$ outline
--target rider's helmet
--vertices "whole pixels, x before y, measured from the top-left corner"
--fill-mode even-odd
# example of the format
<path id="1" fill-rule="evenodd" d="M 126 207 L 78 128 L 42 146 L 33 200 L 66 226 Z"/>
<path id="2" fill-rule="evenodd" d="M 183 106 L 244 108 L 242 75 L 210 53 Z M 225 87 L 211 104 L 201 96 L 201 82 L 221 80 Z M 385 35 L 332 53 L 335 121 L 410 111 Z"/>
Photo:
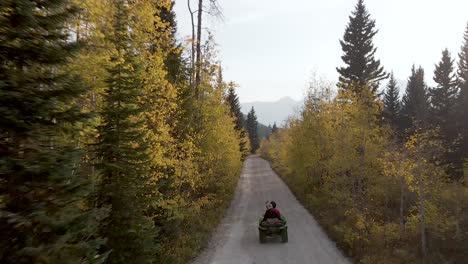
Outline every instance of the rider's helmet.
<path id="1" fill-rule="evenodd" d="M 272 201 L 270 202 L 273 208 L 276 208 L 276 202 Z"/>

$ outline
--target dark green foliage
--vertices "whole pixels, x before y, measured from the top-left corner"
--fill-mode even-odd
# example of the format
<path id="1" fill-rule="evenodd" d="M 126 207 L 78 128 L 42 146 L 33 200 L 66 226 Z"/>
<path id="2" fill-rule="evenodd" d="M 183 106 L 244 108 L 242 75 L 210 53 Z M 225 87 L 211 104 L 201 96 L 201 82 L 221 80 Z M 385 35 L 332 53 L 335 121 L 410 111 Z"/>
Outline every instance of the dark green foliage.
<path id="1" fill-rule="evenodd" d="M 174 10 L 175 1 L 171 1 L 171 3 L 170 8 L 161 7 L 161 12 L 159 16 L 161 20 L 165 23 L 168 23 L 168 26 L 164 29 L 170 31 L 170 42 L 171 46 L 177 46 L 176 42 L 177 26 L 176 15 Z"/>
<path id="2" fill-rule="evenodd" d="M 453 123 L 449 119 L 454 114 L 456 98 L 458 91 L 456 84 L 456 80 L 454 72 L 454 63 L 447 49 L 442 52 L 442 59 L 436 66 L 434 73 L 434 80 L 437 85 L 434 87 L 429 89 L 430 100 L 431 104 L 431 123 L 436 125 L 446 130 L 448 123 Z"/>
<path id="3" fill-rule="evenodd" d="M 106 241 L 94 235 L 99 221 L 105 215 L 103 210 L 95 210 L 91 205 L 92 179 L 85 177 L 78 168 L 82 151 L 73 143 L 78 123 L 88 119 L 73 102 L 86 90 L 79 78 L 66 72 L 66 65 L 80 46 L 70 40 L 65 24 L 77 10 L 66 0 L 45 1 L 1 0 L 0 6 L 0 190 L 0 263 L 99 263 L 105 260 L 106 254 L 98 255 L 99 247 Z"/>
<path id="4" fill-rule="evenodd" d="M 272 128 L 271 134 L 272 132 L 272 134 L 277 132 L 278 130 L 278 126 L 277 128 L 276 122 L 275 122 Z"/>
<path id="5" fill-rule="evenodd" d="M 180 44 L 176 40 L 177 26 L 176 15 L 173 9 L 174 7 L 175 1 L 172 1 L 170 8 L 161 7 L 161 12 L 159 16 L 162 21 L 168 25 L 165 30 L 170 32 L 169 34 L 165 34 L 170 40 L 164 40 L 165 45 L 158 47 L 169 52 L 165 58 L 165 66 L 167 73 L 167 77 L 169 81 L 173 84 L 181 84 L 185 81 L 188 81 L 189 75 L 189 71 L 187 66 L 183 59 L 182 53 L 183 49 Z"/>
<path id="6" fill-rule="evenodd" d="M 393 73 L 391 72 L 389 82 L 386 89 L 383 100 L 384 105 L 383 114 L 384 121 L 394 127 L 397 125 L 398 117 L 400 109 L 399 92 L 399 88 L 394 77 Z"/>
<path id="7" fill-rule="evenodd" d="M 267 127 L 268 131 L 270 131 L 270 133 L 268 133 L 268 136 L 267 134 L 266 139 L 269 139 L 269 136 L 270 136 L 272 132 L 272 127 L 270 123 Z M 260 139 L 262 139 L 261 136 Z"/>
<path id="8" fill-rule="evenodd" d="M 468 157 L 468 23 L 464 36 L 464 40 L 461 52 L 459 53 L 458 70 L 458 79 L 459 95 L 457 101 L 457 106 L 458 124 L 459 130 L 462 136 L 462 144 L 463 156 L 466 160 Z"/>
<path id="9" fill-rule="evenodd" d="M 257 122 L 257 135 L 260 141 L 265 138 L 269 138 L 269 137 L 272 133 L 272 129 L 271 125 L 264 125 L 263 123 Z M 244 119 L 245 120 L 247 119 L 248 115 L 243 115 Z M 247 125 L 246 120 L 243 127 L 247 128 Z"/>
<path id="10" fill-rule="evenodd" d="M 235 84 L 232 82 L 228 84 L 228 92 L 226 97 L 226 101 L 229 105 L 231 114 L 234 118 L 235 125 L 235 129 L 239 132 L 240 140 L 241 138 L 239 146 L 241 153 L 247 153 L 248 152 L 246 144 L 247 143 L 245 140 L 241 140 L 246 137 L 246 131 L 244 126 L 245 122 L 246 122 L 243 114 L 242 114 L 240 105 L 238 97 L 235 91 Z M 245 154 L 242 156 L 242 160 L 246 158 Z"/>
<path id="11" fill-rule="evenodd" d="M 235 87 L 234 83 L 230 82 L 228 86 L 228 90 L 226 100 L 230 108 L 232 114 L 235 119 L 235 128 L 240 131 L 244 126 L 245 120 L 243 114 L 242 114 L 240 105 L 238 97 L 235 91 Z"/>
<path id="12" fill-rule="evenodd" d="M 374 47 L 372 40 L 379 30 L 375 30 L 375 20 L 372 20 L 369 13 L 366 8 L 363 0 L 358 0 L 355 10 L 349 18 L 350 20 L 345 30 L 344 38 L 340 42 L 343 52 L 342 60 L 347 66 L 337 68 L 338 73 L 340 74 L 338 86 L 342 89 L 351 89 L 369 86 L 373 93 L 377 91 L 380 81 L 386 79 L 387 75 L 383 68 L 380 64 L 380 60 L 374 58 L 377 48 Z M 360 94 L 360 91 L 354 91 L 355 93 Z M 356 83 L 359 85 L 352 85 Z"/>
<path id="13" fill-rule="evenodd" d="M 258 128 L 258 123 L 254 108 L 252 107 L 251 111 L 248 113 L 246 123 L 247 131 L 249 136 L 251 148 L 251 152 L 254 153 L 259 147 L 260 141 L 259 143 Z"/>
<path id="14" fill-rule="evenodd" d="M 116 47 L 116 53 L 111 59 L 112 67 L 108 69 L 109 77 L 106 82 L 108 86 L 104 95 L 105 106 L 102 111 L 103 124 L 99 129 L 100 133 L 98 151 L 101 161 L 98 166 L 101 172 L 102 181 L 100 185 L 99 201 L 101 206 L 112 206 L 108 221 L 102 226 L 101 233 L 108 238 L 107 249 L 113 250 L 108 259 L 109 263 L 150 263 L 156 247 L 154 239 L 156 232 L 154 225 L 151 219 L 145 216 L 145 208 L 151 205 L 151 201 L 145 194 L 149 192 L 149 182 L 147 146 L 143 140 L 142 120 L 139 116 L 145 109 L 139 104 L 138 97 L 142 93 L 141 66 L 137 60 L 135 52 L 132 48 L 129 30 L 129 14 L 124 0 L 116 1 L 115 35 L 109 37 Z"/>
<path id="15" fill-rule="evenodd" d="M 272 132 L 272 128 L 271 125 L 267 126 L 261 123 L 257 122 L 257 134 L 260 142 L 263 138 L 269 138 Z"/>
<path id="16" fill-rule="evenodd" d="M 402 106 L 399 125 L 403 132 L 412 133 L 418 127 L 423 127 L 427 124 L 429 105 L 427 87 L 424 78 L 424 71 L 420 66 L 417 70 L 413 64 L 411 72 L 411 76 L 409 77 L 405 93 L 402 99 Z"/>
<path id="17" fill-rule="evenodd" d="M 461 173 L 462 160 L 460 158 L 460 147 L 458 143 L 458 133 L 456 125 L 456 122 L 454 122 L 456 110 L 456 100 L 458 93 L 458 89 L 456 81 L 456 77 L 454 71 L 454 62 L 451 58 L 449 51 L 446 48 L 442 53 L 442 59 L 436 66 L 434 73 L 434 79 L 436 86 L 429 89 L 430 101 L 430 124 L 439 129 L 439 133 L 445 149 L 444 157 L 442 162 L 450 168 L 449 174 L 457 178 L 458 178 Z"/>

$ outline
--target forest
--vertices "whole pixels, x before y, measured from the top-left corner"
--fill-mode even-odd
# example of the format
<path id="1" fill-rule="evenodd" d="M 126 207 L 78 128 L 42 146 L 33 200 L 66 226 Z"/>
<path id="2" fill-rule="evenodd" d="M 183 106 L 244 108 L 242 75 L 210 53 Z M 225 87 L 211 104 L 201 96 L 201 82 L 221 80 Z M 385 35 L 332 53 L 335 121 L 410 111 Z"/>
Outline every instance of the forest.
<path id="1" fill-rule="evenodd" d="M 468 175 L 468 25 L 457 57 L 452 56 L 448 49 L 443 50 L 432 77 L 435 85 L 429 86 L 426 82 L 426 74 L 423 68 L 409 65 L 410 73 L 404 93 L 400 100 L 400 86 L 392 72 L 387 72 L 376 57 L 373 39 L 378 30 L 363 0 L 358 0 L 341 41 L 343 66 L 336 68 L 339 74 L 338 91 L 334 83 L 314 75 L 311 79 L 305 103 L 299 115 L 290 118 L 284 127 L 277 130 L 268 139 L 262 140 L 259 153 L 272 162 L 272 166 L 317 219 L 321 225 L 345 253 L 359 263 L 465 263 L 468 250 L 468 188 L 465 180 Z M 383 89 L 379 89 L 381 83 L 388 78 L 388 84 Z"/>
<path id="2" fill-rule="evenodd" d="M 172 0 L 53 0 L 1 0 L 0 6 L 0 263 L 185 263 L 199 251 L 222 216 L 231 199 L 243 161 L 251 151 L 234 83 L 223 80 L 223 70 L 219 61 L 213 37 L 202 31 L 203 8 L 210 8 L 216 1 L 200 1 L 198 11 L 189 13 L 199 21 L 194 33 L 187 43 L 178 40 L 176 19 Z"/>
<path id="3" fill-rule="evenodd" d="M 358 263 L 465 263 L 468 250 L 468 187 L 465 180 L 468 174 L 468 24 L 457 56 L 444 49 L 431 77 L 436 85 L 428 85 L 424 68 L 408 65 L 409 75 L 404 95 L 400 98 L 400 85 L 393 74 L 380 63 L 372 40 L 379 31 L 363 0 L 358 0 L 341 41 L 344 66 L 336 68 L 340 76 L 338 84 L 316 77 L 312 77 L 303 109 L 283 126 L 266 127 L 258 123 L 254 108 L 247 115 L 241 114 L 236 82 L 225 80 L 214 35 L 205 27 L 206 17 L 219 15 L 220 8 L 217 0 L 189 0 L 187 14 L 193 23 L 189 39 L 179 39 L 173 0 L 0 0 L 0 263 L 187 263 L 200 253 L 231 203 L 244 161 L 252 154 L 259 154 L 267 160 L 343 251 Z"/>

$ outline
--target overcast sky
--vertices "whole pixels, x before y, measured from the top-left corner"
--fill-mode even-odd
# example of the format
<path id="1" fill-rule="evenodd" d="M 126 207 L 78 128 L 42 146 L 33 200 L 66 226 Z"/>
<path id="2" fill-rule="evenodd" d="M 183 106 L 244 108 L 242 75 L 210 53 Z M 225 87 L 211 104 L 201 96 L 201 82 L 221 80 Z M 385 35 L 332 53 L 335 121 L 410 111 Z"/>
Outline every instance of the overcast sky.
<path id="1" fill-rule="evenodd" d="M 341 57 L 342 53 L 339 41 L 342 37 L 351 12 L 357 1 L 351 0 L 218 0 L 223 10 L 224 21 L 210 19 L 209 28 L 213 31 L 220 53 L 220 58 L 225 69 L 225 79 L 234 81 L 240 85 L 238 92 L 241 102 L 260 101 L 273 101 L 285 96 L 289 96 L 295 99 L 302 99 L 310 73 L 314 71 L 334 81 L 338 78 L 336 67 L 342 65 Z M 393 70 L 397 79 L 406 80 L 409 74 L 412 64 L 421 65 L 426 71 L 426 80 L 431 83 L 435 63 L 441 58 L 441 51 L 447 47 L 454 58 L 458 54 L 468 19 L 468 0 L 365 0 L 366 5 L 376 23 L 379 32 L 374 39 L 374 43 L 378 49 L 377 56 L 387 71 Z M 175 8 L 179 27 L 179 37 L 183 39 L 190 35 L 190 21 L 186 0 L 176 0 Z M 195 9 L 195 0 L 191 0 Z"/>

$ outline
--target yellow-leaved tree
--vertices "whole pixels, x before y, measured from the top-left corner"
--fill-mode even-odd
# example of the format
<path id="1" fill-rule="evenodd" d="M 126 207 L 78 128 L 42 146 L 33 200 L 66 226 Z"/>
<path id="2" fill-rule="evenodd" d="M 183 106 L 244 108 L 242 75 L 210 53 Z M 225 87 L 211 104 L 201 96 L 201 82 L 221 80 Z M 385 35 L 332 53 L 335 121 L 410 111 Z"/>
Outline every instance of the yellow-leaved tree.
<path id="1" fill-rule="evenodd" d="M 437 139 L 437 131 L 421 130 L 403 143 L 388 127 L 382 126 L 380 121 L 381 103 L 365 89 L 359 94 L 340 91 L 335 98 L 331 97 L 331 84 L 316 79 L 312 84 L 301 113 L 288 121 L 287 125 L 262 142 L 260 154 L 268 159 L 295 193 L 311 210 L 331 236 L 346 253 L 364 263 L 414 263 L 421 259 L 427 263 L 458 263 L 462 260 L 466 245 L 467 216 L 466 187 L 457 183 L 450 183 L 445 172 L 445 168 L 438 162 L 443 146 Z"/>

